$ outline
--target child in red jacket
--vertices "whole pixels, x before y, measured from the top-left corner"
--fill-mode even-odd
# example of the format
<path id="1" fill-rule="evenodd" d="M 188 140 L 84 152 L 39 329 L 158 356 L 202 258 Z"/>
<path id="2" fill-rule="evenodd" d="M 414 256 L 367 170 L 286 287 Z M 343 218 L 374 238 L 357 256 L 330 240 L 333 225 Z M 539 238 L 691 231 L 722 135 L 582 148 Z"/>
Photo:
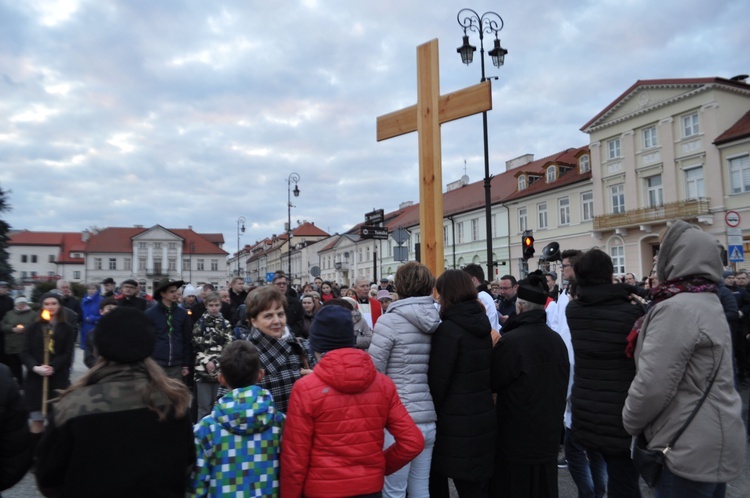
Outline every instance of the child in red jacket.
<path id="1" fill-rule="evenodd" d="M 350 311 L 337 306 L 326 306 L 319 311 L 311 327 L 309 343 L 319 360 L 312 374 L 297 380 L 291 393 L 282 443 L 281 462 L 281 497 L 380 497 L 385 476 L 398 470 L 420 453 L 424 445 L 423 436 L 403 406 L 391 379 L 377 372 L 368 353 L 354 348 L 353 324 Z M 395 443 L 384 450 L 384 428 L 395 437 Z"/>

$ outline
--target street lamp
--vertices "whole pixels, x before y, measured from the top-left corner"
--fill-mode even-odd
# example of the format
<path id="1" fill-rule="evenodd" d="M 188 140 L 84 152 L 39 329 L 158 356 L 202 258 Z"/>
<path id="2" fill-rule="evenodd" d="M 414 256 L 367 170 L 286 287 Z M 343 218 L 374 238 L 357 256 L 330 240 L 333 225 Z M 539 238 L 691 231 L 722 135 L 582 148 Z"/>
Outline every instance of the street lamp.
<path id="1" fill-rule="evenodd" d="M 241 276 L 240 273 L 240 239 L 241 233 L 245 233 L 245 225 L 246 219 L 244 216 L 240 216 L 237 220 L 237 249 L 238 247 L 237 256 L 237 276 Z"/>
<path id="2" fill-rule="evenodd" d="M 457 15 L 457 20 L 464 33 L 462 46 L 457 48 L 457 52 L 461 55 L 462 63 L 469 65 L 473 60 L 473 54 L 477 49 L 469 43 L 467 30 L 479 33 L 480 45 L 481 82 L 486 82 L 483 39 L 485 33 L 489 34 L 494 33 L 495 37 L 493 50 L 488 51 L 494 66 L 501 67 L 504 63 L 505 55 L 509 52 L 501 46 L 498 34 L 504 27 L 504 23 L 501 17 L 493 12 L 486 12 L 480 16 L 477 12 L 471 9 L 466 8 L 459 11 Z M 492 280 L 494 275 L 492 256 L 491 192 L 491 178 L 489 166 L 487 111 L 482 111 L 483 127 L 484 165 L 485 173 L 484 177 L 487 254 L 488 280 Z"/>
<path id="3" fill-rule="evenodd" d="M 297 183 L 300 179 L 300 175 L 294 172 L 287 177 L 288 189 L 288 216 L 287 231 L 288 253 L 288 280 L 290 287 L 292 283 L 291 260 L 291 240 L 292 236 L 291 223 L 291 207 L 292 209 L 291 194 L 293 193 L 295 197 L 299 197 L 300 192 Z M 292 192 L 291 185 L 292 181 L 296 184 Z"/>

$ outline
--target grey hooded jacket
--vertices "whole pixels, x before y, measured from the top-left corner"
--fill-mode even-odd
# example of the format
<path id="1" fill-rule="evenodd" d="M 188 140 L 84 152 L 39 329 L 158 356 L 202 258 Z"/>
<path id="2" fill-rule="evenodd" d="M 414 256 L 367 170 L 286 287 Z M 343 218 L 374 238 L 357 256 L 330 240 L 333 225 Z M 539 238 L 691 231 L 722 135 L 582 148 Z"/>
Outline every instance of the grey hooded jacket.
<path id="1" fill-rule="evenodd" d="M 428 369 L 432 335 L 440 323 L 439 313 L 436 308 L 434 299 L 430 296 L 423 296 L 394 301 L 388 308 L 386 313 L 380 317 L 375 325 L 371 344 L 368 351 L 371 356 L 378 371 L 390 377 L 396 385 L 400 399 L 416 424 L 422 424 L 437 421 L 433 402 L 428 385 Z"/>
<path id="2" fill-rule="evenodd" d="M 643 432 L 651 449 L 663 449 L 683 425 L 707 388 L 713 374 L 718 368 L 718 375 L 703 405 L 666 457 L 667 466 L 672 473 L 693 481 L 710 482 L 727 482 L 741 474 L 745 451 L 744 426 L 741 417 L 741 399 L 733 384 L 731 337 L 722 307 L 716 294 L 682 292 L 658 303 L 648 312 L 641 328 L 635 352 L 637 373 L 630 387 L 623 411 L 623 425 L 632 436 Z M 657 266 L 657 275 L 661 283 L 683 277 L 701 275 L 715 282 L 721 281 L 722 269 L 718 244 L 714 237 L 685 222 L 676 221 L 666 233 L 661 245 Z"/>

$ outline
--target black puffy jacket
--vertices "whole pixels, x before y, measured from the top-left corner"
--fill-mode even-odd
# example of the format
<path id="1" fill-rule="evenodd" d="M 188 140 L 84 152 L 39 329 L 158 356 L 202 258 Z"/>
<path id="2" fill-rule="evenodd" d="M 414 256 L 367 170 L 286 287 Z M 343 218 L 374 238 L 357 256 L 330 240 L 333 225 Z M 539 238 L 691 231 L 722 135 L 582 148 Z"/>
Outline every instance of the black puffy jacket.
<path id="1" fill-rule="evenodd" d="M 578 287 L 578 298 L 570 302 L 565 310 L 570 330 L 575 359 L 574 380 L 571 396 L 572 418 L 572 430 L 574 439 L 585 448 L 599 450 L 607 454 L 623 454 L 630 450 L 631 437 L 624 429 L 622 421 L 622 411 L 629 387 L 635 375 L 635 359 L 626 357 L 627 338 L 636 320 L 645 313 L 642 306 L 632 304 L 626 289 L 617 284 Z"/>

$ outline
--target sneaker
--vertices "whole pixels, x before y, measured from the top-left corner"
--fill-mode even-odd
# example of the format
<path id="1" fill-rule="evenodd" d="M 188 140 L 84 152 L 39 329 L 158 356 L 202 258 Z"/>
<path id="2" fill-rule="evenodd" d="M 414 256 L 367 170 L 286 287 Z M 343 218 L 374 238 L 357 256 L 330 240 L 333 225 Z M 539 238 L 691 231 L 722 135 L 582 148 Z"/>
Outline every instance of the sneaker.
<path id="1" fill-rule="evenodd" d="M 562 469 L 567 468 L 567 460 L 563 457 L 562 457 L 557 460 L 557 468 Z"/>

